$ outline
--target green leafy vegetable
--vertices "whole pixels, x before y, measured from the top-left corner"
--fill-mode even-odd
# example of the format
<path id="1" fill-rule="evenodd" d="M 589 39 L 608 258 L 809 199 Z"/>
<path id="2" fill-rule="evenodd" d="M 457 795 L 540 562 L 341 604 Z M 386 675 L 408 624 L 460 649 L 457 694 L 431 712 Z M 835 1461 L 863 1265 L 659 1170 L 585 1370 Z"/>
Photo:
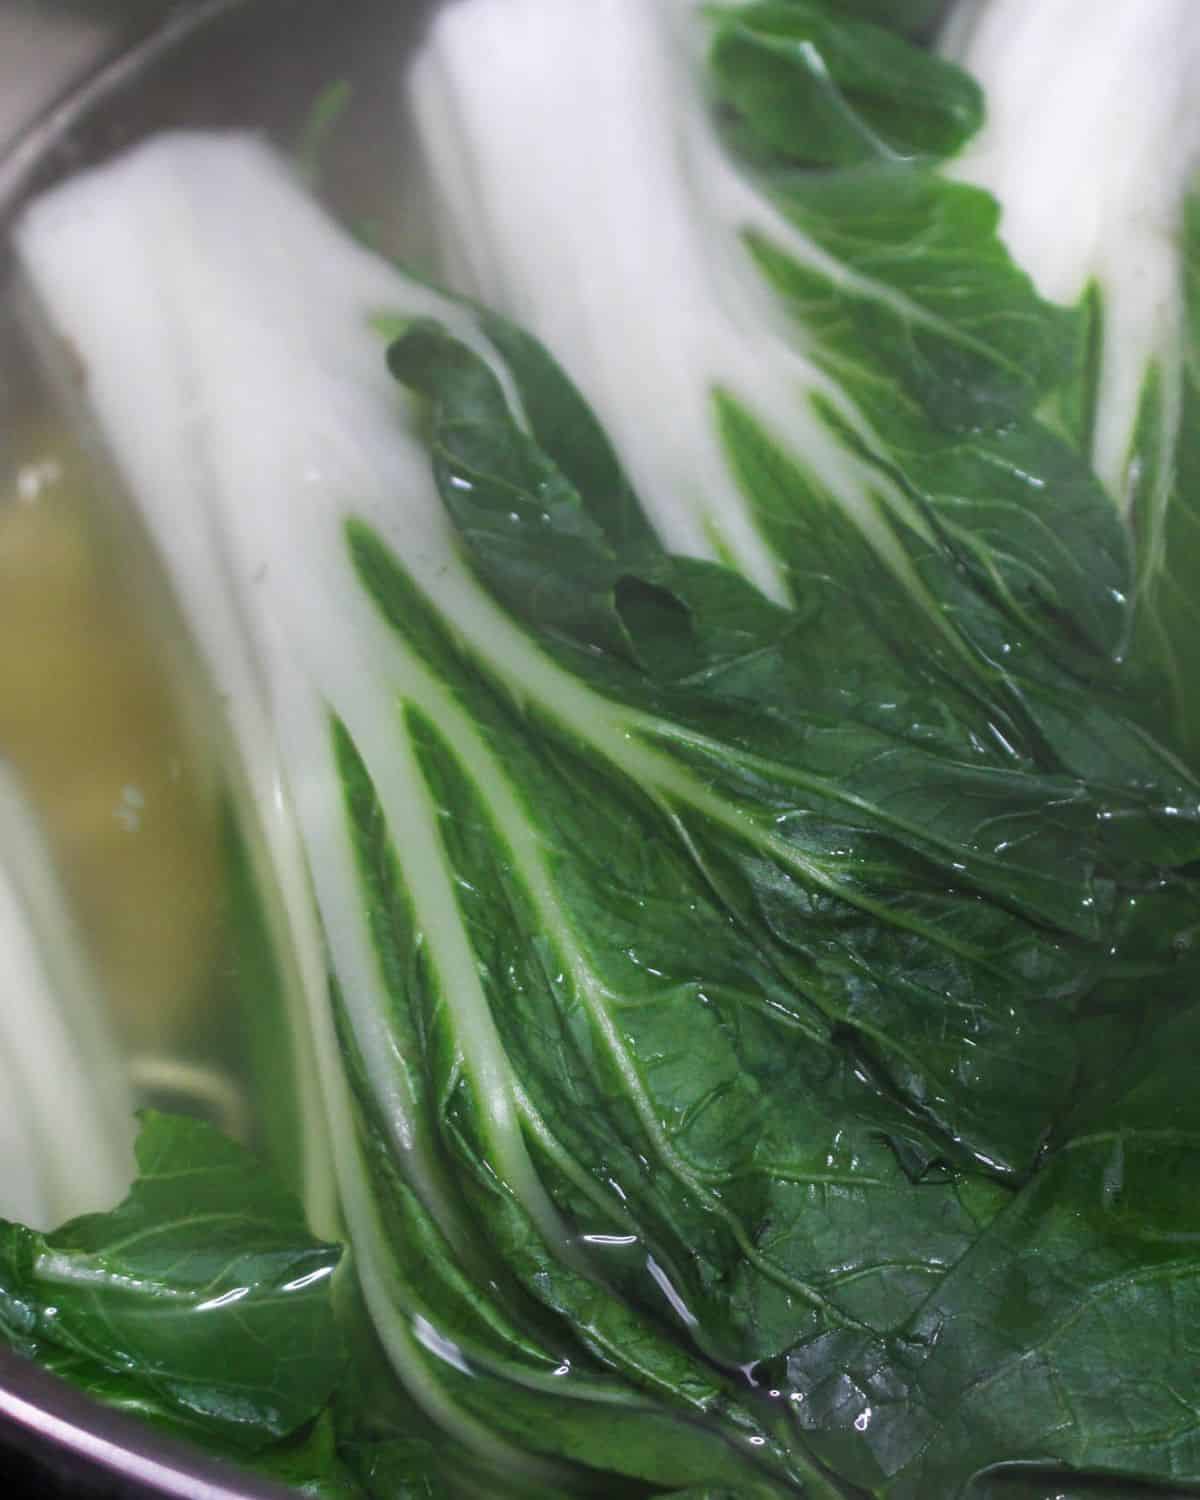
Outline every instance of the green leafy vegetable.
<path id="1" fill-rule="evenodd" d="M 136 1146 L 138 1175 L 127 1199 L 112 1211 L 82 1217 L 45 1236 L 15 1224 L 0 1225 L 0 1328 L 9 1344 L 122 1407 L 251 1451 L 292 1433 L 319 1413 L 344 1370 L 345 1355 L 334 1319 L 329 1284 L 341 1251 L 311 1238 L 296 1200 L 273 1184 L 246 1153 L 200 1121 L 146 1114 Z"/>
<path id="2" fill-rule="evenodd" d="M 941 580 L 924 578 L 905 541 L 938 530 L 964 565 L 1020 609 L 1023 629 L 1047 632 L 1047 608 L 1108 653 L 1124 623 L 1117 595 L 1128 586 L 1128 541 L 1088 468 L 1031 415 L 1061 381 L 1075 345 L 1078 316 L 1043 301 L 998 238 L 995 200 L 942 170 L 981 122 L 980 91 L 957 70 L 818 0 L 719 8 L 689 47 L 678 39 L 672 7 L 609 3 L 583 46 L 569 18 L 543 0 L 478 0 L 441 11 L 413 76 L 414 107 L 445 219 L 446 270 L 456 286 L 517 319 L 544 339 L 595 406 L 667 547 L 729 561 L 776 598 L 795 597 L 811 552 L 803 514 L 826 502 L 842 512 L 931 613 L 945 599 Z M 786 504 L 731 450 L 727 426 L 738 417 L 766 434 L 812 495 L 808 505 Z M 710 48 L 709 99 L 693 77 L 692 50 Z M 607 308 L 641 309 L 608 337 Z M 477 59 L 503 51 L 511 67 L 480 69 Z M 538 121 L 571 117 L 573 130 L 545 133 Z M 610 128 L 618 88 L 629 127 Z M 517 170 L 536 134 L 537 171 Z"/>
<path id="3" fill-rule="evenodd" d="M 1198 1494 L 1190 1098 L 1200 806 L 1186 716 L 1163 704 L 1163 661 L 1186 659 L 1185 593 L 1154 607 L 1169 654 L 1141 646 L 1152 574 L 1097 454 L 1093 302 L 1058 305 L 1003 240 L 1002 206 L 969 178 L 970 140 L 998 94 L 900 38 L 899 7 L 795 1 L 710 9 L 603 0 L 585 28 L 555 0 L 464 0 L 438 17 L 414 86 L 450 236 L 445 272 L 472 302 L 441 293 L 368 254 L 327 222 L 264 145 L 240 137 L 161 139 L 46 197 L 23 220 L 18 248 L 41 312 L 86 364 L 87 395 L 191 622 L 244 758 L 319 1067 L 338 1179 L 370 1336 L 349 1319 L 362 1381 L 302 1441 L 329 1444 L 329 1472 L 374 1494 L 669 1495 L 756 1500 L 970 1500 L 1158 1484 Z M 1164 512 L 1186 577 L 1187 499 Z M 1183 439 L 1170 484 L 1187 493 Z"/>
<path id="4" fill-rule="evenodd" d="M 997 1463 L 1061 1464 L 1193 1489 L 1197 1467 L 1196 1436 L 1187 1405 L 1196 1367 L 1192 1334 L 1200 1290 L 1194 1186 L 1200 1137 L 1194 1095 L 1180 1086 L 1198 1037 L 1195 1008 L 1171 1020 L 1138 1052 L 1120 1087 L 1092 1102 L 1048 1164 L 986 1231 L 891 1347 L 862 1345 L 846 1363 L 831 1343 L 795 1350 L 791 1368 L 805 1390 L 805 1422 L 821 1433 L 839 1468 L 878 1493 L 901 1497 L 965 1493 L 971 1477 Z"/>
<path id="5" fill-rule="evenodd" d="M 919 36 L 931 30 L 946 9 L 941 0 L 842 0 L 841 9 L 847 16 L 854 16 L 911 36 Z"/>
<path id="6" fill-rule="evenodd" d="M 1186 580 L 1194 545 L 1194 451 L 1196 440 L 1194 280 L 1195 208 L 1190 196 L 1200 159 L 1200 122 L 1189 83 L 1200 53 L 1196 12 L 1183 0 L 1133 8 L 1112 0 L 1087 8 L 1067 3 L 1032 8 L 1016 0 L 960 7 L 947 28 L 942 51 L 970 68 L 988 89 L 988 125 L 953 166 L 954 176 L 990 189 L 1000 202 L 1005 240 L 1044 294 L 1076 308 L 1083 322 L 1074 377 L 1054 398 L 1051 409 L 1088 456 L 1118 509 L 1132 521 L 1138 549 L 1138 650 L 1163 673 L 1164 725 L 1181 738 L 1194 763 L 1198 752 L 1193 696 L 1188 690 L 1188 643 L 1195 637 Z"/>

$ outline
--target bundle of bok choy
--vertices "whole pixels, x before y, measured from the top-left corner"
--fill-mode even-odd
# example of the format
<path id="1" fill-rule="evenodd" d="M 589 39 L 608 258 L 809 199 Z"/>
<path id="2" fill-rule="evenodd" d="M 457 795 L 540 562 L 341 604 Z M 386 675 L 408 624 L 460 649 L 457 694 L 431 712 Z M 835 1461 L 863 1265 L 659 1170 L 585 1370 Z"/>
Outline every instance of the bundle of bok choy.
<path id="1" fill-rule="evenodd" d="M 90 1334 L 62 1333 L 38 1259 L 0 1261 L 0 1327 L 86 1354 L 93 1386 L 327 1495 L 1019 1500 L 1200 1494 L 1200 1105 L 1190 1080 L 1199 1043 L 1200 739 L 1187 677 L 1200 572 L 1196 345 L 1198 213 L 1188 195 L 1200 132 L 1188 88 L 1200 17 L 1186 1 L 965 0 L 934 51 L 919 41 L 932 7 L 868 0 L 780 0 L 724 6 L 673 0 L 460 0 L 439 9 L 406 87 L 434 194 L 445 290 L 369 251 L 329 220 L 270 148 L 248 135 L 162 136 L 34 202 L 16 246 L 38 316 L 83 362 L 85 400 L 154 542 L 227 715 L 305 1012 L 293 1018 L 315 1052 L 353 1282 L 282 1190 L 264 1186 L 262 1214 L 234 1212 L 250 1163 L 155 1116 L 132 1199 L 84 1233 L 66 1227 Z M 105 1303 L 130 1304 L 121 1230 L 163 1212 L 190 1281 L 165 1262 L 132 1344 Z M 260 1352 L 221 1379 L 209 1344 L 172 1331 L 201 1276 Z M 155 1189 L 161 1161 L 212 1176 L 231 1205 L 215 1235 Z"/>

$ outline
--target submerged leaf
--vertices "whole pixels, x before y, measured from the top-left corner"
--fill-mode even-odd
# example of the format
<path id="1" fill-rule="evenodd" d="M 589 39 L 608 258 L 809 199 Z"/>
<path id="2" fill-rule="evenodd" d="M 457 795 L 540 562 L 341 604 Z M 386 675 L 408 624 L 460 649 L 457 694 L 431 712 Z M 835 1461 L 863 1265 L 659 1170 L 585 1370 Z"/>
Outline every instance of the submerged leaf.
<path id="1" fill-rule="evenodd" d="M 1200 1306 L 1200 1228 L 1194 1208 L 1200 1117 L 1183 1079 L 1198 1040 L 1194 1007 L 1161 1028 L 1126 1060 L 1126 1077 L 1106 1096 L 1099 1097 L 1035 1179 L 994 1221 L 892 1344 L 827 1339 L 798 1347 L 788 1366 L 804 1397 L 805 1425 L 824 1434 L 817 1444 L 835 1466 L 879 1494 L 901 1500 L 972 1493 L 971 1477 L 1000 1464 L 1061 1465 L 1170 1488 L 1171 1494 L 1200 1494 L 1200 1454 L 1189 1396 L 1196 1368 L 1193 1329 Z"/>
<path id="2" fill-rule="evenodd" d="M 318 1413 L 344 1371 L 345 1355 L 334 1318 L 329 1285 L 342 1251 L 312 1238 L 298 1204 L 240 1148 L 202 1122 L 148 1113 L 136 1145 L 138 1175 L 127 1199 L 113 1211 L 77 1219 L 46 1236 L 10 1223 L 0 1228 L 0 1327 L 12 1346 L 42 1358 L 61 1373 L 129 1409 L 162 1415 L 206 1436 L 252 1450 L 292 1433 Z"/>

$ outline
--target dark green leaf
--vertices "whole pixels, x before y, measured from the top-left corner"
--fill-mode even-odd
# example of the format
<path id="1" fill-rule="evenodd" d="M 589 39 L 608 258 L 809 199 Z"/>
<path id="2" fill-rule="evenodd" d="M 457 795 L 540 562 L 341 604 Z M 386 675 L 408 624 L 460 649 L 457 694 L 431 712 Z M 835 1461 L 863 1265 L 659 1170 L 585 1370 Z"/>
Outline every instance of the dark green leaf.
<path id="1" fill-rule="evenodd" d="M 1018 1432 L 1038 1326 L 1010 1328 L 996 1304 L 979 1314 L 996 1346 L 982 1344 L 967 1314 L 956 1364 L 936 1310 L 958 1295 L 976 1297 L 1022 1262 L 1051 1267 L 1093 1186 L 1058 1181 L 1084 1161 L 1064 1145 L 1016 1197 L 959 1187 L 946 1163 L 1026 1176 L 1080 1105 L 1074 1086 L 1106 1087 L 1096 1061 L 1115 1036 L 1113 1014 L 1139 1015 L 1147 978 L 1186 989 L 1186 934 L 1195 923 L 1195 892 L 1161 868 L 1195 856 L 1195 831 L 1177 840 L 1169 805 L 1198 803 L 1187 774 L 1085 676 L 1086 646 L 1066 669 L 1020 638 L 1014 623 L 1040 606 L 1012 598 L 1014 566 L 1001 576 L 960 556 L 992 524 L 965 514 L 961 536 L 899 537 L 945 607 L 931 620 L 832 507 L 808 497 L 797 601 L 783 612 L 721 569 L 658 556 L 628 558 L 613 606 L 645 572 L 646 591 L 615 644 L 609 621 L 577 613 L 569 639 L 522 580 L 538 541 L 494 546 L 506 516 L 462 482 L 534 443 L 495 391 L 464 452 L 460 410 L 479 416 L 469 352 L 425 327 L 394 351 L 393 367 L 428 397 L 441 492 L 478 572 L 559 662 L 639 717 L 640 741 L 669 757 L 686 782 L 649 796 L 614 751 L 597 755 L 547 714 L 523 705 L 444 629 L 379 541 L 360 527 L 351 536 L 360 571 L 387 619 L 422 651 L 496 749 L 545 860 L 557 915 L 547 916 L 481 790 L 431 723 L 409 718 L 501 1039 L 552 1146 L 540 1170 L 585 1243 L 637 1246 L 596 1255 L 596 1273 L 631 1308 L 693 1345 L 693 1366 L 754 1361 L 797 1397 L 815 1452 L 850 1484 L 922 1500 L 969 1481 L 968 1459 L 1084 1462 L 1085 1449 Z M 637 1381 L 669 1367 L 633 1330 L 614 1340 L 616 1304 L 576 1301 L 567 1276 L 535 1257 L 527 1284 L 586 1338 L 590 1353 Z M 732 405 L 727 436 L 762 494 L 803 483 Z M 482 1182 L 487 1153 L 473 1103 L 446 1075 L 449 1140 Z M 582 517 L 590 504 L 543 452 L 507 472 Z M 1079 1349 L 1067 1338 L 1055 1374 L 1084 1400 L 1102 1329 L 1091 1323 Z M 1022 437 L 1071 476 L 1083 474 L 1066 445 L 1031 425 Z M 739 817 L 740 834 L 687 797 L 689 773 Z M 1066 555 L 1044 562 L 1056 578 L 1074 575 L 1083 618 L 1093 585 Z M 997 1361 L 997 1401 L 975 1397 L 969 1372 Z M 504 1264 L 518 1265 L 537 1243 L 526 1235 L 495 1245 Z M 644 1277 L 644 1246 L 668 1278 L 669 1297 Z M 798 1483 L 821 1468 L 787 1441 Z M 687 628 L 673 631 L 652 606 L 662 597 Z M 955 672 L 954 633 L 978 666 Z M 559 556 L 555 587 L 570 595 L 570 565 Z M 724 1395 L 707 1411 L 737 1421 Z M 663 1389 L 681 1397 L 683 1364 Z M 1088 514 L 1105 501 L 1085 486 Z"/>
<path id="2" fill-rule="evenodd" d="M 1200 1312 L 1200 1227 L 1194 1190 L 1200 1145 L 1200 1118 L 1195 1091 L 1184 1084 L 1200 1037 L 1200 1017 L 1194 1007 L 1152 1034 L 1126 1060 L 1121 1083 L 1092 1101 L 1092 1112 L 1029 1186 L 992 1223 L 891 1347 L 830 1338 L 795 1350 L 789 1368 L 804 1395 L 805 1424 L 826 1434 L 820 1445 L 838 1468 L 894 1500 L 973 1494 L 971 1476 L 1006 1463 L 1059 1464 L 1136 1486 L 1158 1484 L 1179 1495 L 1200 1493 L 1200 1447 L 1194 1417 L 1197 1366 L 1191 1331 Z"/>
<path id="3" fill-rule="evenodd" d="M 905 35 L 918 37 L 929 32 L 947 8 L 943 0 L 839 0 L 839 8 L 846 14 L 890 29 Z"/>
<path id="4" fill-rule="evenodd" d="M 764 144 L 783 155 L 811 166 L 840 166 L 919 155 L 948 156 L 977 130 L 983 116 L 979 88 L 962 71 L 874 27 L 831 14 L 829 5 L 785 0 L 781 3 L 757 4 L 732 12 L 721 27 L 715 64 L 726 96 Z"/>
<path id="5" fill-rule="evenodd" d="M 343 1372 L 345 1355 L 332 1311 L 330 1284 L 341 1250 L 312 1239 L 297 1202 L 237 1146 L 201 1122 L 149 1113 L 137 1142 L 138 1176 L 128 1198 L 112 1212 L 79 1218 L 47 1236 L 10 1224 L 0 1228 L 0 1328 L 15 1347 L 42 1354 L 69 1375 L 76 1358 L 88 1369 L 87 1387 L 128 1407 L 160 1410 L 222 1441 L 252 1450 L 293 1432 L 318 1413 Z"/>

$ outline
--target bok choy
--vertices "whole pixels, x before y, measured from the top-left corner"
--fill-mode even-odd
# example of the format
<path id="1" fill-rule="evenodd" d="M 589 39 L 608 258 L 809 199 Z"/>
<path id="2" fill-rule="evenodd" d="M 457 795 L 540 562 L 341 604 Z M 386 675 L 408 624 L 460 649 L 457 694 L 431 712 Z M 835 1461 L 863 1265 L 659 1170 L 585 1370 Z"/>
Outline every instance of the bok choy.
<path id="1" fill-rule="evenodd" d="M 399 269 L 334 226 L 267 146 L 245 135 L 167 135 L 50 192 L 24 215 L 17 248 L 38 315 L 82 362 L 85 396 L 180 600 L 233 732 L 304 1006 L 364 1314 L 344 1313 L 359 1378 L 319 1419 L 342 1492 L 923 1500 L 1200 1491 L 1192 1328 L 1200 1299 L 1195 1055 L 1200 797 L 1189 708 L 1165 670 L 1188 659 L 1187 612 L 1159 606 L 1142 513 L 1103 462 L 1110 416 L 1136 445 L 1123 345 L 1099 341 L 1105 262 L 1075 286 L 1046 281 L 987 160 L 1021 70 L 975 64 L 969 15 L 948 35 L 978 78 L 909 39 L 915 8 L 796 0 L 703 9 L 669 0 L 595 0 L 584 18 L 554 0 L 462 0 L 438 13 L 412 82 L 452 293 Z M 1190 392 L 1190 230 L 1183 172 L 1171 181 L 1174 378 Z M 1189 426 L 1172 430 L 1160 547 L 1188 526 Z M 1136 390 L 1158 389 L 1155 356 L 1141 343 Z"/>
<path id="2" fill-rule="evenodd" d="M 1196 358 L 1195 248 L 1199 226 L 1194 188 L 1200 157 L 1200 115 L 1190 83 L 1200 59 L 1200 20 L 1186 0 L 1141 6 L 1060 4 L 1032 7 L 1010 0 L 959 6 L 946 29 L 942 51 L 968 67 L 987 89 L 988 123 L 951 168 L 953 175 L 994 192 L 1002 206 L 1004 239 L 1045 296 L 1080 309 L 1074 377 L 1053 398 L 1050 411 L 1078 443 L 1132 528 L 1138 547 L 1139 645 L 1164 675 L 1167 701 L 1194 757 L 1200 740 L 1186 644 L 1195 629 L 1196 506 L 1194 484 L 1198 422 Z"/>

